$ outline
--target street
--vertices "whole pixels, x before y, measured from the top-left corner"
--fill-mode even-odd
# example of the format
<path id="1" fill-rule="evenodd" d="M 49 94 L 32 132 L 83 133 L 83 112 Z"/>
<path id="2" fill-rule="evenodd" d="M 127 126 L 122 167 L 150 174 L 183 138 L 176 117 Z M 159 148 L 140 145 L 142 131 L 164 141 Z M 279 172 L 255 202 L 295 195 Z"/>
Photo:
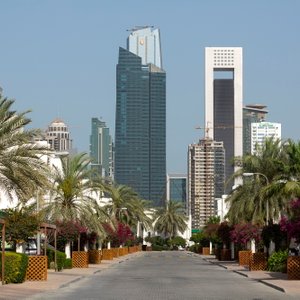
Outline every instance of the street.
<path id="1" fill-rule="evenodd" d="M 205 261 L 198 255 L 183 251 L 167 252 L 144 252 L 130 260 L 126 260 L 94 275 L 84 278 L 65 287 L 54 291 L 36 295 L 29 299 L 87 299 L 120 300 L 124 299 L 137 300 L 162 300 L 166 299 L 170 300 L 201 299 L 250 299 L 254 300 L 263 299 L 268 299 L 272 300 L 281 299 L 296 299 L 254 280 L 245 277 Z"/>

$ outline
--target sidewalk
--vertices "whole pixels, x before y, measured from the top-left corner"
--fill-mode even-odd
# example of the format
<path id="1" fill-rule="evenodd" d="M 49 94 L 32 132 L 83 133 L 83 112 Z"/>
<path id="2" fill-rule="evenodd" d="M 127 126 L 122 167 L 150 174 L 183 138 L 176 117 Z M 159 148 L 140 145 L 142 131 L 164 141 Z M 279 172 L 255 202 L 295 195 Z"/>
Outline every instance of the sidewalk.
<path id="1" fill-rule="evenodd" d="M 134 257 L 140 254 L 142 252 L 136 252 L 128 255 L 119 257 L 112 260 L 102 260 L 100 264 L 90 264 L 88 268 L 80 268 L 66 269 L 61 272 L 56 272 L 53 270 L 48 270 L 48 281 L 26 281 L 20 284 L 14 284 L 0 285 L 0 299 L 3 300 L 27 299 L 29 297 L 37 294 L 64 287 L 85 277 L 93 275 L 103 271 L 108 268 L 114 265 L 121 263 Z"/>
<path id="2" fill-rule="evenodd" d="M 295 297 L 296 296 L 300 298 L 300 280 L 288 280 L 286 274 L 280 272 L 258 271 L 251 271 L 246 267 L 241 266 L 235 261 L 218 261 L 214 255 L 199 255 L 204 260 L 217 265 L 226 269 L 234 272 L 241 275 L 260 282 L 273 288 Z"/>

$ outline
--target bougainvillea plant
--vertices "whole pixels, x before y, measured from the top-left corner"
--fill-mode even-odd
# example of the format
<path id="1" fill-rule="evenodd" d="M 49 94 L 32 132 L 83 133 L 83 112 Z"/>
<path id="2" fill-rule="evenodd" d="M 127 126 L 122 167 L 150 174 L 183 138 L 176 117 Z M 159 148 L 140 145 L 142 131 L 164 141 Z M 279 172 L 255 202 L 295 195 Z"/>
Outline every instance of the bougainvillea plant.
<path id="1" fill-rule="evenodd" d="M 290 238 L 295 238 L 297 243 L 300 243 L 300 199 L 295 199 L 290 202 L 290 206 L 292 214 L 291 218 L 289 219 L 286 217 L 282 217 L 279 224 L 280 224 L 280 228 L 282 231 L 287 233 L 289 239 Z"/>
<path id="2" fill-rule="evenodd" d="M 116 228 L 114 228 L 109 224 L 105 223 L 107 224 L 103 224 L 103 226 L 108 236 L 108 239 L 113 247 L 118 247 L 121 245 L 123 245 L 128 242 L 134 240 L 134 236 L 129 226 L 125 224 L 121 223 L 117 224 Z"/>
<path id="3" fill-rule="evenodd" d="M 224 243 L 227 247 L 231 240 L 231 236 L 230 233 L 233 227 L 229 226 L 228 222 L 225 221 L 220 224 L 217 230 L 217 235 L 222 242 Z"/>
<path id="4" fill-rule="evenodd" d="M 57 231 L 58 237 L 61 241 L 68 242 L 76 241 L 78 239 L 79 235 L 83 233 L 87 233 L 88 229 L 85 226 L 81 225 L 79 221 L 56 221 Z"/>
<path id="5" fill-rule="evenodd" d="M 231 231 L 230 234 L 231 241 L 241 245 L 244 248 L 246 248 L 248 242 L 254 239 L 257 244 L 260 242 L 261 238 L 260 228 L 257 226 L 250 223 L 246 223 L 244 224 L 236 224 Z"/>

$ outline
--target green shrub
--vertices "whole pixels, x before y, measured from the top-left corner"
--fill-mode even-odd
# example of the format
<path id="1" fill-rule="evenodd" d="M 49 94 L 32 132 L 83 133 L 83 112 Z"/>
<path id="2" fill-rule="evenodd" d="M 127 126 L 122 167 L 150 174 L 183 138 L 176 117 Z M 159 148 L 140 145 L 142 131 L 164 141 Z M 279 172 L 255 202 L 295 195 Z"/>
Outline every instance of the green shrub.
<path id="1" fill-rule="evenodd" d="M 278 272 L 286 272 L 287 262 L 288 254 L 288 250 L 285 250 L 283 251 L 274 252 L 269 258 L 268 261 L 268 269 L 269 271 Z"/>
<path id="2" fill-rule="evenodd" d="M 172 246 L 177 246 L 178 249 L 178 246 L 182 246 L 184 248 L 186 245 L 186 241 L 183 237 L 179 236 L 177 236 L 173 238 L 168 241 L 168 245 L 169 244 Z"/>
<path id="3" fill-rule="evenodd" d="M 6 252 L 5 255 L 5 272 L 4 279 L 6 283 L 21 283 L 25 281 L 27 266 L 28 268 L 28 256 L 24 254 L 11 252 Z M 0 271 L 2 267 L 2 263 L 0 259 Z M 0 273 L 0 277 L 1 279 L 1 275 Z"/>
<path id="4" fill-rule="evenodd" d="M 72 269 L 72 259 L 70 258 L 66 258 L 65 261 L 64 265 L 64 269 Z"/>
<path id="5" fill-rule="evenodd" d="M 196 253 L 199 253 L 200 245 L 198 244 L 193 244 L 195 245 L 191 245 L 189 248 L 189 251 Z"/>
<path id="6" fill-rule="evenodd" d="M 165 250 L 164 247 L 164 246 L 159 245 L 155 244 L 152 244 L 151 248 L 152 246 L 152 251 L 160 251 Z"/>
<path id="7" fill-rule="evenodd" d="M 64 268 L 66 258 L 66 254 L 62 252 L 58 251 L 56 251 L 57 255 L 57 270 L 60 271 Z M 55 261 L 55 253 L 54 249 L 52 249 L 48 248 L 47 250 L 48 264 L 48 269 Z"/>

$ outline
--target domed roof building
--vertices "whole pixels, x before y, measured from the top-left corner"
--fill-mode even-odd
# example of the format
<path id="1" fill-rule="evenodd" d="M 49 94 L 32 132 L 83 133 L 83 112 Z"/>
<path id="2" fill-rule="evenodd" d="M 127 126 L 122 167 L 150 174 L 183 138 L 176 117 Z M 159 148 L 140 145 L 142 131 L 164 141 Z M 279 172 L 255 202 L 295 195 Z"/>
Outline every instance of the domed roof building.
<path id="1" fill-rule="evenodd" d="M 70 151 L 72 148 L 72 141 L 70 138 L 70 134 L 67 126 L 64 122 L 64 121 L 58 118 L 56 118 L 48 127 L 46 131 L 46 138 L 51 148 L 52 149 L 56 151 L 61 152 Z"/>

